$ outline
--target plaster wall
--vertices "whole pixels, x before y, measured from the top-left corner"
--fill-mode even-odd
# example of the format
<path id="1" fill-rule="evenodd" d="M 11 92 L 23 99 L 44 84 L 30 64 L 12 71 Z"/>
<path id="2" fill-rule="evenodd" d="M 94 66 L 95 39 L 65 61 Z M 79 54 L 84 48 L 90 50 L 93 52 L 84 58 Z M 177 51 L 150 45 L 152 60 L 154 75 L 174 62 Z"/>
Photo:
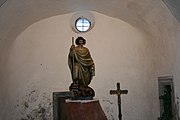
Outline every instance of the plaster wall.
<path id="1" fill-rule="evenodd" d="M 100 99 L 103 107 L 109 119 L 117 119 L 116 96 L 109 96 L 109 89 L 115 89 L 115 85 L 117 81 L 121 82 L 122 89 L 129 89 L 129 95 L 123 95 L 122 101 L 123 111 L 123 117 L 128 120 L 135 119 L 156 120 L 159 115 L 158 102 L 158 98 L 157 77 L 162 76 L 173 76 L 174 80 L 176 107 L 179 114 L 180 78 L 179 74 L 180 66 L 180 59 L 179 24 L 162 1 L 146 0 L 139 1 L 124 1 L 128 4 L 122 4 L 122 0 L 116 5 L 122 5 L 122 7 L 115 7 L 111 4 L 107 4 L 107 1 L 101 6 L 108 5 L 112 7 L 103 7 L 103 9 L 92 9 L 124 20 L 130 24 L 128 24 L 118 19 L 112 18 L 93 12 L 96 20 L 94 28 L 86 34 L 76 34 L 69 28 L 69 21 L 72 14 L 53 17 L 37 22 L 36 21 L 51 16 L 64 13 L 64 8 L 68 9 L 65 13 L 71 12 L 72 6 L 68 3 L 66 7 L 61 2 L 55 6 L 51 4 L 52 9 L 46 8 L 36 4 L 24 4 L 21 0 L 20 2 L 6 1 L 11 5 L 7 4 L 1 7 L 0 16 L 1 16 L 0 23 L 0 67 L 0 97 L 0 107 L 2 110 L 0 113 L 0 119 L 4 120 L 25 118 L 30 117 L 35 117 L 40 109 L 46 108 L 46 118 L 52 118 L 52 98 L 52 91 L 62 91 L 66 90 L 71 82 L 69 71 L 67 65 L 67 56 L 72 36 L 76 37 L 82 35 L 87 39 L 87 46 L 91 52 L 96 64 L 96 75 L 91 84 L 96 92 L 96 97 Z M 139 29 L 132 27 L 131 25 L 138 27 Z M 59 10 L 52 10 L 57 7 Z M 90 5 L 88 0 L 87 5 Z M 34 23 L 33 26 L 29 24 Z M 87 6 L 85 8 L 90 9 Z M 49 7 L 49 5 L 44 5 Z"/>
<path id="2" fill-rule="evenodd" d="M 70 19 L 73 13 L 69 14 L 56 16 L 42 20 L 33 24 L 20 34 L 11 45 L 7 63 L 8 64 L 7 69 L 8 75 L 6 76 L 7 82 L 7 97 L 4 99 L 9 103 L 4 106 L 6 113 L 3 118 L 4 120 L 15 119 L 39 119 L 43 117 L 47 119 L 52 119 L 52 92 L 63 91 L 67 91 L 71 81 L 70 72 L 67 63 L 67 58 L 71 41 L 71 37 L 83 36 L 87 41 L 86 47 L 89 48 L 96 65 L 96 75 L 90 85 L 96 91 L 96 98 L 100 99 L 101 104 L 109 120 L 118 120 L 117 105 L 117 97 L 109 95 L 109 91 L 112 89 L 116 89 L 116 83 L 120 81 L 122 89 L 128 89 L 128 95 L 122 95 L 122 106 L 123 118 L 127 120 L 137 119 L 138 120 L 155 120 L 159 115 L 157 90 L 151 90 L 157 87 L 152 76 L 154 69 L 152 49 L 149 45 L 149 39 L 145 33 L 123 21 L 100 14 L 96 12 L 92 12 L 95 18 L 95 25 L 93 29 L 87 33 L 81 34 L 74 33 L 69 25 Z M 43 109 L 46 110 L 42 113 L 38 111 Z"/>
<path id="3" fill-rule="evenodd" d="M 180 40 L 179 42 L 180 34 L 179 36 L 180 30 L 180 25 L 179 23 L 174 16 L 170 12 L 165 4 L 160 4 L 157 0 L 156 2 L 159 7 L 155 7 L 150 11 L 148 12 L 142 17 L 145 22 L 146 20 L 147 27 L 145 27 L 149 32 L 147 36 L 150 41 L 151 41 L 149 45 L 153 46 L 152 47 L 153 52 L 154 56 L 152 59 L 154 62 L 154 66 L 155 70 L 153 75 L 152 73 L 152 76 L 156 83 L 157 84 L 158 79 L 156 78 L 166 76 L 171 76 L 173 77 L 173 81 L 175 93 L 174 95 L 175 103 L 173 106 L 174 110 L 175 108 L 176 120 L 180 120 L 179 101 L 180 91 L 179 87 L 180 83 L 180 79 L 179 71 L 180 65 L 179 63 L 180 59 L 179 54 L 180 56 L 180 45 Z M 157 89 L 156 88 L 156 87 L 152 89 L 153 90 Z"/>
<path id="4" fill-rule="evenodd" d="M 177 42 L 176 44 L 177 50 L 176 48 L 177 52 L 176 50 L 177 53 L 174 65 L 175 65 L 173 71 L 174 82 L 175 90 L 175 104 L 174 106 L 176 110 L 176 116 L 177 120 L 180 120 L 180 86 L 179 88 L 180 84 L 180 77 L 179 73 L 180 69 L 180 50 L 177 48 L 180 48 L 180 44 L 179 37 L 180 39 L 180 34 L 178 34 L 177 33 L 176 38 L 178 38 L 176 42 Z M 180 29 L 176 31 L 178 32 L 179 33 L 180 33 Z"/>

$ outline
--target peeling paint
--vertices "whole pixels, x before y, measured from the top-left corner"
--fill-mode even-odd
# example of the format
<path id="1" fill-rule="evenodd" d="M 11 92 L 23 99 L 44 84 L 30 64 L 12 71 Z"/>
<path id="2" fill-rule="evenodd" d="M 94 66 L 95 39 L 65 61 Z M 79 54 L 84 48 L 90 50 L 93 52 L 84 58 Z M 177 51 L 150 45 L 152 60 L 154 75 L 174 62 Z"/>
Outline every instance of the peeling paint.
<path id="1" fill-rule="evenodd" d="M 110 102 L 112 101 L 105 99 L 107 100 L 103 100 L 103 102 L 106 102 L 110 104 L 113 104 L 113 102 Z"/>
<path id="2" fill-rule="evenodd" d="M 51 96 L 50 98 L 51 94 L 49 93 L 41 93 L 37 90 L 33 90 L 31 91 L 23 97 L 22 98 L 22 99 L 17 100 L 17 104 L 16 104 L 15 108 L 19 110 L 19 118 L 16 120 L 52 120 L 53 116 L 52 115 L 52 107 Z"/>
<path id="3" fill-rule="evenodd" d="M 45 107 L 44 105 L 39 104 L 39 107 L 35 109 L 33 109 L 29 114 L 28 113 L 26 117 L 27 117 L 27 120 L 51 120 L 51 116 L 50 109 L 49 107 Z M 26 119 L 22 118 L 25 120 L 26 120 Z"/>
<path id="4" fill-rule="evenodd" d="M 114 111 L 113 108 L 109 107 L 112 106 L 114 104 L 111 100 L 107 99 L 104 99 L 102 100 L 104 104 L 105 105 L 104 110 L 106 113 L 108 120 L 115 120 L 115 118 L 113 116 Z"/>

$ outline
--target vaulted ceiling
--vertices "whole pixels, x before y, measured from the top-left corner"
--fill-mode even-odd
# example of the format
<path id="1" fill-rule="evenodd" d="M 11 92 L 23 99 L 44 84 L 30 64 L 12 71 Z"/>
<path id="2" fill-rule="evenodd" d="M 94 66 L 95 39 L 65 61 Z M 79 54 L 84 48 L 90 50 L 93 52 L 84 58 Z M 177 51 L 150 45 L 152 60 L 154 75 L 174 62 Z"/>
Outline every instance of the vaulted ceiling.
<path id="1" fill-rule="evenodd" d="M 33 23 L 42 19 L 57 15 L 65 14 L 77 11 L 86 10 L 90 10 L 94 11 L 113 17 L 123 20 L 130 24 L 134 26 L 145 25 L 145 20 L 144 20 L 148 13 L 155 8 L 162 7 L 164 7 L 161 0 L 0 0 L 0 6 L 1 4 L 0 11 L 0 40 L 5 39 L 10 40 L 15 38 L 21 32 L 27 27 Z"/>

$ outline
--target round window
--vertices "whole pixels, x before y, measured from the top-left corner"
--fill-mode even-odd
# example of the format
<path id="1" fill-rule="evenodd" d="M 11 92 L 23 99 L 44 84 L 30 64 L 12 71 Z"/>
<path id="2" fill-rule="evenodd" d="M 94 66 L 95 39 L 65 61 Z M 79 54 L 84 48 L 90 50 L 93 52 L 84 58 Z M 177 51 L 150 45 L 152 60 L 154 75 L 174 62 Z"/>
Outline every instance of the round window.
<path id="1" fill-rule="evenodd" d="M 78 18 L 75 23 L 75 25 L 76 29 L 80 32 L 86 32 L 90 29 L 91 25 L 91 22 L 86 18 Z"/>

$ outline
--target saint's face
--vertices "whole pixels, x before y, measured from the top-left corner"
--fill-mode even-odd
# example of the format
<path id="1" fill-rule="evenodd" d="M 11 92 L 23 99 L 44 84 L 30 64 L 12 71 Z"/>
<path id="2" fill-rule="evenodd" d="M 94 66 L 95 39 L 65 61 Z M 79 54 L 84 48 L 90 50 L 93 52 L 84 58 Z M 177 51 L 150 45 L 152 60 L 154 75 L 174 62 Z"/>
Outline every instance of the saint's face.
<path id="1" fill-rule="evenodd" d="M 80 45 L 83 45 L 84 43 L 84 41 L 80 39 L 79 42 Z"/>

